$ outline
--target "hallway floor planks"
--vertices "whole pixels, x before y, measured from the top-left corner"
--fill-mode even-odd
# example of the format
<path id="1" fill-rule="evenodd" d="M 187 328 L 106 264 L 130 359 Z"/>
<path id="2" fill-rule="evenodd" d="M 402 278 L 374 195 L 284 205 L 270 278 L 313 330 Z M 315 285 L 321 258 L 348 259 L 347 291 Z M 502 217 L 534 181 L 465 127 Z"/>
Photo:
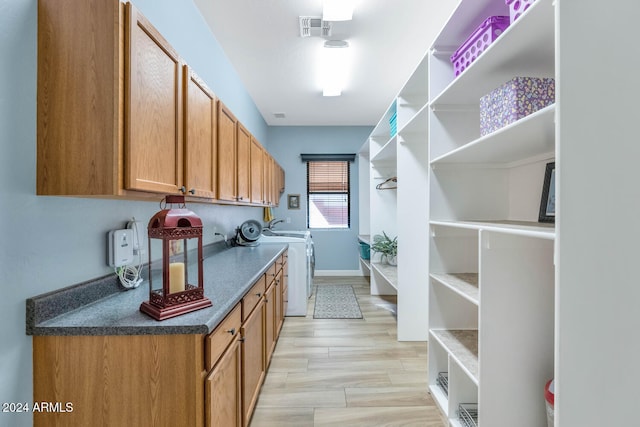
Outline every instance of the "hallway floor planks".
<path id="1" fill-rule="evenodd" d="M 250 426 L 255 427 L 301 427 L 338 426 L 353 427 L 404 426 L 441 427 L 445 425 L 439 411 L 427 390 L 427 344 L 423 342 L 398 342 L 396 338 L 395 297 L 370 296 L 367 277 L 317 277 L 313 280 L 318 287 L 324 284 L 350 284 L 354 288 L 364 319 L 313 319 L 314 295 L 309 299 L 307 317 L 287 317 L 269 368 Z"/>

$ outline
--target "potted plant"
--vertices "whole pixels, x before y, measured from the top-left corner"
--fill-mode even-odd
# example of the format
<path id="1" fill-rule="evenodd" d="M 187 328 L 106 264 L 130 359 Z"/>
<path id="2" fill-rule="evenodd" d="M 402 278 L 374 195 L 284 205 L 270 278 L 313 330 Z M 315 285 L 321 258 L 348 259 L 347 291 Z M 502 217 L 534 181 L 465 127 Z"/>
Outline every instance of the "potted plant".
<path id="1" fill-rule="evenodd" d="M 371 246 L 371 250 L 381 254 L 381 261 L 385 262 L 391 265 L 397 265 L 397 236 L 392 239 L 383 231 L 381 235 L 374 235 L 373 239 L 373 243 Z"/>

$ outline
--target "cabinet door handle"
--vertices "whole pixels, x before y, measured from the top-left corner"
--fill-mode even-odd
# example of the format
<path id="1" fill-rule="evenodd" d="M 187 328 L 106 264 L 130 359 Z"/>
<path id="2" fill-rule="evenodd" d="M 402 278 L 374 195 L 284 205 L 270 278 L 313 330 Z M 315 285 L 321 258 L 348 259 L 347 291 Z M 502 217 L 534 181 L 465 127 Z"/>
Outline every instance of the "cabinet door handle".
<path id="1" fill-rule="evenodd" d="M 186 188 L 185 186 L 181 186 L 179 190 L 181 193 L 185 194 L 186 192 Z"/>
<path id="2" fill-rule="evenodd" d="M 258 297 L 261 297 L 262 294 L 260 293 L 256 293 L 257 298 Z"/>
<path id="3" fill-rule="evenodd" d="M 227 332 L 231 334 L 233 336 L 234 336 L 236 332 L 235 328 L 233 328 L 227 331 Z"/>
<path id="4" fill-rule="evenodd" d="M 238 341 L 243 343 L 244 341 L 245 343 L 245 338 L 243 337 L 241 338 L 239 338 Z"/>
<path id="5" fill-rule="evenodd" d="M 193 188 L 189 190 L 189 193 L 193 195 L 195 194 L 196 190 Z"/>

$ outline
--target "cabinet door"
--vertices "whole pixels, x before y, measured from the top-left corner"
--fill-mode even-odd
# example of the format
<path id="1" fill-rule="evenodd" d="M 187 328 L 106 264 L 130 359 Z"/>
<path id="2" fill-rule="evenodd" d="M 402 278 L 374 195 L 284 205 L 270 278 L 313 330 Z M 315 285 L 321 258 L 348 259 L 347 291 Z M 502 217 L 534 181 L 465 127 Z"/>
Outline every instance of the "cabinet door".
<path id="1" fill-rule="evenodd" d="M 264 203 L 263 190 L 263 157 L 264 159 L 263 149 L 259 142 L 252 137 L 251 139 L 250 162 L 251 166 L 250 177 L 251 184 L 250 199 L 251 203 L 262 204 Z"/>
<path id="2" fill-rule="evenodd" d="M 217 129 L 216 125 L 217 111 L 217 100 L 214 94 L 206 85 L 189 67 L 185 65 L 184 70 L 185 91 L 184 113 L 185 179 L 185 187 L 187 192 L 193 195 L 211 198 L 216 198 L 217 182 Z"/>
<path id="3" fill-rule="evenodd" d="M 126 103 L 128 112 L 125 122 L 125 161 L 124 186 L 128 189 L 167 193 L 177 193 L 182 185 L 182 111 L 181 81 L 182 63 L 177 53 L 151 24 L 129 2 L 127 6 L 128 14 L 127 42 Z"/>
<path id="4" fill-rule="evenodd" d="M 263 307 L 264 301 L 262 300 L 242 326 L 241 330 L 242 338 L 242 387 L 243 425 L 248 426 L 250 419 L 258 397 L 260 387 L 264 377 L 265 367 L 264 358 Z"/>
<path id="5" fill-rule="evenodd" d="M 274 160 L 274 185 L 273 192 L 274 190 L 273 198 L 273 202 L 275 206 L 279 206 L 279 202 L 280 196 L 284 190 L 284 171 L 280 165 Z"/>
<path id="6" fill-rule="evenodd" d="M 270 201 L 272 206 L 276 206 L 279 192 L 278 187 L 278 177 L 277 164 L 272 156 L 270 159 L 271 164 L 270 166 L 271 170 L 270 175 L 271 183 L 270 181 L 271 187 L 271 199 Z"/>
<path id="7" fill-rule="evenodd" d="M 250 198 L 250 161 L 251 135 L 238 121 L 237 126 L 237 178 L 236 201 L 249 202 Z"/>
<path id="8" fill-rule="evenodd" d="M 120 91 L 124 88 L 120 68 L 122 59 L 119 47 L 122 42 L 117 29 L 124 26 L 124 8 L 119 2 L 91 1 L 61 2 L 57 0 L 41 0 L 32 3 L 38 6 L 37 137 L 37 195 L 116 195 L 122 184 L 118 182 L 122 121 Z"/>
<path id="9" fill-rule="evenodd" d="M 277 302 L 275 281 L 274 280 L 265 295 L 265 316 L 264 320 L 265 326 L 265 365 L 268 366 L 270 361 L 271 356 L 275 346 L 276 338 L 275 322 L 276 314 L 276 306 Z"/>
<path id="10" fill-rule="evenodd" d="M 284 262 L 282 272 L 282 308 L 281 315 L 280 324 L 279 328 L 281 328 L 283 324 L 287 309 L 288 301 L 288 261 L 287 255 L 285 252 L 284 258 Z"/>
<path id="11" fill-rule="evenodd" d="M 284 273 L 283 271 L 279 271 L 276 277 L 275 282 L 276 290 L 275 288 L 276 296 L 276 309 L 274 319 L 275 327 L 276 331 L 275 333 L 277 339 L 277 335 L 278 336 L 283 323 L 284 315 L 283 311 L 284 305 L 283 295 L 284 281 L 283 282 Z"/>
<path id="12" fill-rule="evenodd" d="M 271 161 L 271 157 L 265 149 L 263 159 L 263 189 L 264 203 L 271 206 L 271 165 L 272 167 Z"/>
<path id="13" fill-rule="evenodd" d="M 205 384 L 205 408 L 206 426 L 213 427 L 239 427 L 242 425 L 241 398 L 241 352 L 240 342 L 237 335 L 227 350 L 219 360 L 207 378 Z"/>
<path id="14" fill-rule="evenodd" d="M 218 186 L 218 196 L 219 200 L 236 201 L 236 125 L 237 121 L 235 117 L 227 107 L 220 101 L 218 103 Z"/>

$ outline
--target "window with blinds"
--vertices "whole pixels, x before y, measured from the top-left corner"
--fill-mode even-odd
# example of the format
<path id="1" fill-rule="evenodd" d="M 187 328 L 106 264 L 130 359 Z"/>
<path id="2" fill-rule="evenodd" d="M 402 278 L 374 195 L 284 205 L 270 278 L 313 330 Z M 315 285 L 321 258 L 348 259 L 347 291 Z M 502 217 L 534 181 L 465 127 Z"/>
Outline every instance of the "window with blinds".
<path id="1" fill-rule="evenodd" d="M 350 228 L 350 169 L 348 161 L 307 161 L 307 186 L 308 228 Z"/>

